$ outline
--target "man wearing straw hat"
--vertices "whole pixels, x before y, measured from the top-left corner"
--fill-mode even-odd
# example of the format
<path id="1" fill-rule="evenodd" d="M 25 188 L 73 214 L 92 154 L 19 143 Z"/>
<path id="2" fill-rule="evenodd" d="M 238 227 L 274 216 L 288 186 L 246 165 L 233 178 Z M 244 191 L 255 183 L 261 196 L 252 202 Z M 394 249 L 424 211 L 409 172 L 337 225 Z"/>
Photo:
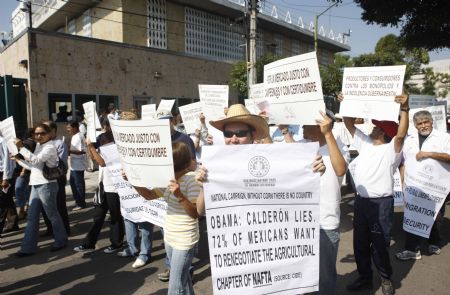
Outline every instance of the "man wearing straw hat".
<path id="1" fill-rule="evenodd" d="M 223 132 L 225 143 L 227 145 L 252 144 L 256 141 L 265 139 L 269 137 L 269 127 L 265 119 L 260 116 L 251 114 L 242 104 L 235 104 L 230 106 L 225 119 L 214 121 L 210 121 L 210 125 Z M 326 168 L 320 155 L 318 155 L 313 164 L 313 171 L 316 172 L 324 173 Z M 197 200 L 197 210 L 200 215 L 205 215 L 205 205 L 204 203 L 203 188 Z M 197 181 L 202 182 L 206 181 L 207 177 L 207 171 L 202 165 L 197 171 Z"/>

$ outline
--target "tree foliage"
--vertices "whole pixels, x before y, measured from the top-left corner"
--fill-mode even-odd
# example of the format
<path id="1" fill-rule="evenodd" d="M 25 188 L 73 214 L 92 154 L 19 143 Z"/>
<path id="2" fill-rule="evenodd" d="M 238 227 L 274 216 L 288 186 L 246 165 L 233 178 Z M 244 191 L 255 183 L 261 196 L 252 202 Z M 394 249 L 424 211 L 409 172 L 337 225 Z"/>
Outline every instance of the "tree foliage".
<path id="1" fill-rule="evenodd" d="M 357 0 L 353 1 L 362 8 L 363 12 L 361 17 L 367 24 L 378 24 L 384 26 L 390 26 L 401 27 L 400 37 L 404 39 L 404 43 L 407 48 L 417 48 L 422 47 L 428 50 L 440 49 L 450 47 L 450 1 L 446 0 Z M 328 0 L 332 2 L 342 2 L 342 0 Z"/>
<path id="2" fill-rule="evenodd" d="M 245 61 L 239 61 L 234 63 L 231 70 L 230 74 L 230 78 L 229 85 L 234 88 L 238 90 L 240 96 L 248 97 L 247 88 L 247 66 Z M 264 69 L 264 65 L 270 63 L 279 59 L 280 58 L 271 54 L 267 54 L 258 59 L 256 63 L 256 69 L 257 83 L 262 83 L 263 81 Z"/>
<path id="3" fill-rule="evenodd" d="M 332 96 L 337 97 L 337 94 L 341 91 L 342 87 L 343 73 L 343 68 L 352 66 L 352 62 L 349 55 L 336 54 L 335 58 L 333 63 L 327 66 L 320 66 L 320 73 L 322 85 L 323 93 L 326 96 Z"/>

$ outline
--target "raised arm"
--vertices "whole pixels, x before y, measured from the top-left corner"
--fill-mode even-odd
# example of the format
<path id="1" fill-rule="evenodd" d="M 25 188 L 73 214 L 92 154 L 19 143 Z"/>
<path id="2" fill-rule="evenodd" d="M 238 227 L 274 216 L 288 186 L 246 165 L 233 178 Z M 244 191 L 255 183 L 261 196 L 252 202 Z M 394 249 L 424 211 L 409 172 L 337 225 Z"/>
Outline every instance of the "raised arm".
<path id="1" fill-rule="evenodd" d="M 409 125 L 409 114 L 408 95 L 404 94 L 395 97 L 395 101 L 400 104 L 400 108 L 401 112 L 399 126 L 397 133 L 394 140 L 395 140 L 394 145 L 396 154 L 400 152 L 403 146 L 404 141 L 407 134 L 408 129 Z"/>
<path id="2" fill-rule="evenodd" d="M 97 151 L 94 145 L 89 140 L 87 147 L 87 151 L 90 157 L 100 165 L 98 166 L 105 167 L 106 165 L 104 160 L 101 156 Z"/>
<path id="3" fill-rule="evenodd" d="M 345 175 L 347 168 L 347 164 L 345 160 L 340 151 L 332 132 L 332 120 L 324 113 L 321 110 L 320 113 L 323 119 L 315 120 L 320 127 L 321 132 L 325 138 L 326 143 L 328 147 L 331 162 L 336 175 L 341 176 Z"/>

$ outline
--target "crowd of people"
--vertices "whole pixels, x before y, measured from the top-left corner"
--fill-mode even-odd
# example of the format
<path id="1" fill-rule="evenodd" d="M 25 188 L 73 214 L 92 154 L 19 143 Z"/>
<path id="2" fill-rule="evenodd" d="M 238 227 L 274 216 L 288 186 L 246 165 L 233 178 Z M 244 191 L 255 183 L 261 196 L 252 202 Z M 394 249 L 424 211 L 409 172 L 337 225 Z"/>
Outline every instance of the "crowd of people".
<path id="1" fill-rule="evenodd" d="M 319 294 L 333 294 L 337 283 L 336 262 L 340 237 L 341 185 L 345 177 L 355 192 L 353 227 L 353 247 L 359 278 L 347 286 L 349 292 L 373 288 L 372 261 L 380 277 L 383 294 L 395 294 L 391 278 L 393 271 L 391 264 L 390 242 L 394 208 L 394 172 L 399 168 L 402 175 L 410 169 L 408 162 L 430 159 L 450 165 L 450 135 L 433 129 L 433 118 L 428 111 L 417 111 L 412 119 L 418 134 L 408 135 L 409 114 L 408 95 L 399 95 L 395 99 L 400 106 L 400 123 L 372 120 L 358 124 L 359 119 L 340 116 L 329 111 L 321 112 L 316 125 L 292 126 L 285 125 L 269 126 L 266 114 L 252 115 L 242 104 L 234 104 L 225 110 L 226 118 L 208 122 L 203 113 L 199 118 L 201 127 L 192 134 L 184 134 L 179 113 L 175 111 L 158 113 L 158 119 L 169 119 L 172 145 L 175 178 L 164 188 L 133 187 L 146 200 L 164 198 L 167 202 L 167 216 L 162 230 L 166 254 L 165 263 L 168 268 L 157 276 L 161 281 L 169 281 L 168 294 L 194 294 L 192 282 L 193 269 L 192 262 L 200 239 L 198 221 L 205 214 L 203 184 L 208 178 L 208 167 L 202 164 L 202 148 L 207 145 L 280 144 L 318 142 L 320 147 L 317 157 L 311 159 L 311 170 L 320 174 L 320 256 Z M 57 123 L 46 121 L 29 130 L 22 140 L 15 141 L 19 153 L 13 156 L 9 154 L 4 140 L 0 136 L 0 175 L 3 179 L 0 201 L 0 230 L 18 230 L 18 219 L 27 218 L 27 223 L 21 248 L 15 255 L 20 258 L 38 253 L 39 222 L 42 211 L 47 226 L 46 235 L 53 236 L 55 242 L 49 251 L 58 251 L 67 247 L 71 231 L 66 204 L 66 187 L 68 169 L 72 195 L 76 205 L 72 210 L 76 212 L 86 208 L 85 172 L 87 155 L 99 165 L 99 178 L 94 205 L 92 224 L 81 245 L 75 246 L 74 251 L 85 252 L 94 250 L 108 210 L 110 214 L 109 245 L 103 252 L 123 257 L 136 257 L 131 267 L 139 268 L 151 262 L 153 224 L 146 222 L 134 222 L 123 217 L 120 208 L 120 199 L 105 164 L 105 148 L 115 144 L 109 120 L 138 120 L 134 112 L 111 113 L 101 119 L 102 130 L 94 144 L 80 130 L 80 123 L 74 120 L 66 124 L 67 132 L 71 137 L 69 144 L 56 137 Z M 421 259 L 421 237 L 406 232 L 405 250 L 394 255 L 398 260 Z M 440 254 L 441 239 L 436 221 L 427 240 L 429 254 Z M 445 209 L 444 203 L 437 219 L 441 220 Z M 50 178 L 48 171 L 60 171 Z"/>

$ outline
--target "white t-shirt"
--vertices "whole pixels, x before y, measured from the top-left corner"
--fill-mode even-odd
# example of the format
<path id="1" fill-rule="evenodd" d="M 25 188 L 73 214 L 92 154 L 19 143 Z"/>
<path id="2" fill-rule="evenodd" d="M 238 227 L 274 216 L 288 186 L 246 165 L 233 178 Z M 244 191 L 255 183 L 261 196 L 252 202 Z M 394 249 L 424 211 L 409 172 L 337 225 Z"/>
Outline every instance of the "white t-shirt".
<path id="1" fill-rule="evenodd" d="M 85 154 L 78 155 L 74 154 L 70 154 L 70 169 L 74 171 L 83 171 L 86 169 L 85 160 Z M 79 131 L 77 134 L 73 135 L 71 139 L 70 150 L 82 151 L 85 152 L 86 150 L 86 146 L 85 141 L 83 136 Z"/>
<path id="2" fill-rule="evenodd" d="M 358 129 L 356 129 L 353 139 L 354 139 L 353 145 L 360 154 L 350 163 L 349 168 L 353 178 L 357 192 L 361 197 L 368 198 L 375 198 L 391 196 L 394 194 L 393 188 L 394 184 L 393 176 L 400 163 L 400 153 L 395 153 L 394 140 L 393 138 L 390 143 L 378 145 L 373 145 L 371 138 Z"/>
<path id="3" fill-rule="evenodd" d="M 319 148 L 318 154 L 322 155 L 322 159 L 326 167 L 325 173 L 320 178 L 320 228 L 327 230 L 333 230 L 339 228 L 340 220 L 341 185 L 342 184 L 343 176 L 339 177 L 336 175 L 331 162 L 328 146 L 324 145 Z M 337 141 L 338 146 L 346 162 L 348 163 L 350 159 L 348 149 L 341 141 Z M 307 140 L 303 140 L 300 142 L 308 142 Z"/>
<path id="4" fill-rule="evenodd" d="M 339 140 L 344 144 L 348 146 L 352 144 L 353 140 L 353 139 L 350 133 L 345 126 L 346 125 L 342 122 L 335 122 L 333 126 L 332 132 L 337 141 L 338 140 Z"/>

